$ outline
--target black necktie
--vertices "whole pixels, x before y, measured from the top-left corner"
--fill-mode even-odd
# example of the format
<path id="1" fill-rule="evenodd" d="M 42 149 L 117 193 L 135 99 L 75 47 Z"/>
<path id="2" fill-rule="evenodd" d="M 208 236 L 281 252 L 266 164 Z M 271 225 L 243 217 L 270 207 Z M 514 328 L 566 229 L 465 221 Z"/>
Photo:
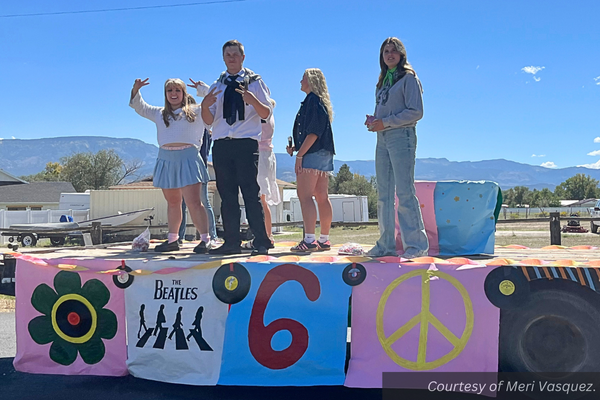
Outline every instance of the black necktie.
<path id="1" fill-rule="evenodd" d="M 238 75 L 231 75 L 225 79 L 224 84 L 227 86 L 224 94 L 223 117 L 229 125 L 233 125 L 236 121 L 236 114 L 239 118 L 239 120 L 245 120 L 244 110 L 245 111 L 242 95 L 235 90 L 240 87 L 240 83 L 237 81 Z"/>

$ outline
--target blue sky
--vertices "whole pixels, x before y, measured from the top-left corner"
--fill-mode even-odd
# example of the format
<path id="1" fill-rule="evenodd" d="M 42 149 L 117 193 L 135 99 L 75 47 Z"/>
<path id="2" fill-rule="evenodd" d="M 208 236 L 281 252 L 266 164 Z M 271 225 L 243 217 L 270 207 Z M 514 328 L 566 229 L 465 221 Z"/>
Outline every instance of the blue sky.
<path id="1" fill-rule="evenodd" d="M 127 104 L 134 78 L 150 78 L 151 85 L 141 89 L 146 101 L 159 106 L 163 103 L 162 85 L 167 78 L 199 79 L 211 84 L 224 68 L 220 48 L 226 40 L 237 38 L 247 47 L 245 66 L 262 75 L 276 101 L 275 152 L 283 152 L 295 115 L 304 96 L 299 83 L 305 68 L 321 67 L 327 79 L 335 114 L 333 129 L 339 160 L 373 159 L 376 138 L 363 127 L 364 115 L 374 110 L 374 88 L 379 71 L 378 54 L 381 43 L 388 36 L 398 36 L 405 44 L 409 58 L 423 83 L 425 115 L 417 127 L 418 143 L 417 158 L 446 158 L 452 161 L 472 161 L 502 158 L 529 164 L 562 167 L 584 165 L 600 168 L 600 2 L 579 1 L 568 4 L 563 1 L 401 1 L 247 0 L 242 2 L 108 12 L 19 17 L 3 17 L 14 14 L 45 13 L 198 3 L 186 0 L 91 0 L 86 2 L 33 0 L 25 2 L 4 2 L 0 14 L 0 80 L 4 93 L 0 98 L 0 138 L 32 139 L 46 137 L 88 135 L 136 138 L 156 145 L 156 132 L 152 123 L 138 116 Z"/>

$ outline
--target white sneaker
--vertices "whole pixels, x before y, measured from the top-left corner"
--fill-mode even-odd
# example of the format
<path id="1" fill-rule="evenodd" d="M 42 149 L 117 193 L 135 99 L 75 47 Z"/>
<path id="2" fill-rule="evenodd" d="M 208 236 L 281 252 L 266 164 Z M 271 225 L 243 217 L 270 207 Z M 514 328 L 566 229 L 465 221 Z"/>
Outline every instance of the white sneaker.
<path id="1" fill-rule="evenodd" d="M 207 250 L 213 249 L 219 246 L 219 243 L 215 240 L 211 239 L 206 245 Z"/>
<path id="2" fill-rule="evenodd" d="M 409 250 L 400 256 L 403 258 L 408 259 L 412 259 L 421 257 L 429 255 L 424 251 Z"/>

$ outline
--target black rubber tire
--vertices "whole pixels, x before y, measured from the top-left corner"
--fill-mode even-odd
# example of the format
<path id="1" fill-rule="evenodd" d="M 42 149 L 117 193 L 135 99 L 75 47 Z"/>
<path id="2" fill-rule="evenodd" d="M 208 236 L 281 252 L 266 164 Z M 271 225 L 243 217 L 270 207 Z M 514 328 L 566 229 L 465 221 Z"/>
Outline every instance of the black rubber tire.
<path id="1" fill-rule="evenodd" d="M 595 222 L 591 221 L 590 224 L 590 231 L 595 234 L 598 233 L 598 226 L 593 223 Z"/>
<path id="2" fill-rule="evenodd" d="M 21 244 L 25 247 L 30 246 L 34 247 L 37 243 L 37 239 L 35 235 L 33 234 L 24 234 L 22 235 L 21 236 Z"/>
<path id="3" fill-rule="evenodd" d="M 532 372 L 543 376 L 543 372 L 600 372 L 600 366 L 600 318 L 600 308 L 596 299 L 588 298 L 577 290 L 550 289 L 531 292 L 528 303 L 519 309 L 502 310 L 500 327 L 499 360 L 500 370 L 507 372 Z M 589 296 L 598 296 L 590 291 Z"/>
<path id="4" fill-rule="evenodd" d="M 52 245 L 57 246 L 62 246 L 65 244 L 66 238 L 64 237 L 51 237 L 50 240 Z"/>

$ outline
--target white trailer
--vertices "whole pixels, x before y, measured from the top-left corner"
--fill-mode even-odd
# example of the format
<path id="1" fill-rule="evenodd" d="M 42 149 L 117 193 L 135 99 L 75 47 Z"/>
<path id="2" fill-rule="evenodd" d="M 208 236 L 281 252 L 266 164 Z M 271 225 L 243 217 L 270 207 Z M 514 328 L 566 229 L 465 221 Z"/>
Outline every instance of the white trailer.
<path id="1" fill-rule="evenodd" d="M 368 222 L 368 203 L 367 196 L 361 196 L 341 194 L 330 194 L 329 197 L 332 205 L 333 213 L 333 217 L 332 222 Z M 298 197 L 290 197 L 290 211 L 289 213 L 291 222 L 302 222 L 302 213 L 300 203 Z M 319 220 L 318 209 L 317 210 L 317 220 Z"/>

